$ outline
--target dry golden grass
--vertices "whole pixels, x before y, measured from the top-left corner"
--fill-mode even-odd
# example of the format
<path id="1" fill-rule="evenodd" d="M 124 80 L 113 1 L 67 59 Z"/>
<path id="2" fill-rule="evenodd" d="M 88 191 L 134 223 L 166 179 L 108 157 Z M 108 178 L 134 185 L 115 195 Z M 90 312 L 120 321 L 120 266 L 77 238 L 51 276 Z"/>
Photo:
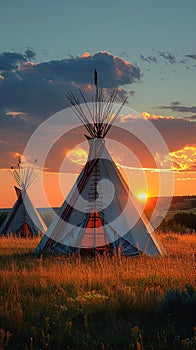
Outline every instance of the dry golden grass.
<path id="1" fill-rule="evenodd" d="M 57 285 L 62 283 L 62 281 L 71 282 L 80 289 L 84 287 L 92 288 L 92 285 L 97 283 L 115 285 L 121 285 L 128 282 L 133 283 L 143 280 L 154 283 L 158 280 L 162 282 L 164 287 L 171 287 L 175 286 L 182 287 L 188 284 L 194 284 L 195 276 L 195 265 L 196 239 L 195 235 L 182 235 L 171 233 L 169 234 L 158 234 L 168 254 L 164 257 L 152 257 L 143 256 L 134 258 L 116 257 L 111 258 L 109 257 L 99 256 L 94 259 L 78 258 L 74 258 L 67 259 L 63 257 L 47 257 L 42 259 L 32 258 L 31 253 L 38 243 L 40 239 L 19 239 L 11 237 L 0 239 L 0 255 L 10 257 L 11 265 L 5 264 L 5 266 L 1 265 L 3 277 L 21 282 L 27 275 L 32 277 L 24 282 L 32 285 L 43 284 L 46 288 L 49 282 Z"/>
<path id="2" fill-rule="evenodd" d="M 159 237 L 167 251 L 167 255 L 163 257 L 152 257 L 143 256 L 134 258 L 98 256 L 94 258 L 82 258 L 48 257 L 38 258 L 32 254 L 40 239 L 0 238 L 0 259 L 2 296 L 1 311 L 3 318 L 1 329 L 12 331 L 20 338 L 22 334 L 25 339 L 30 339 L 33 327 L 43 320 L 53 319 L 55 324 L 60 322 L 62 316 L 67 334 L 71 333 L 72 324 L 79 322 L 78 310 L 82 310 L 84 329 L 88 328 L 89 319 L 94 311 L 104 313 L 107 309 L 107 317 L 112 318 L 113 324 L 118 311 L 123 307 L 131 312 L 141 309 L 147 319 L 152 305 L 152 313 L 156 305 L 164 296 L 167 290 L 179 288 L 181 290 L 185 289 L 187 285 L 194 286 L 195 280 L 195 265 L 196 239 L 195 235 L 182 235 L 171 233 L 164 234 L 160 233 Z M 26 347 L 7 348 L 12 349 L 36 349 L 40 348 L 25 345 Z M 62 330 L 58 330 L 58 337 L 61 337 Z M 133 320 L 140 319 L 132 315 Z"/>

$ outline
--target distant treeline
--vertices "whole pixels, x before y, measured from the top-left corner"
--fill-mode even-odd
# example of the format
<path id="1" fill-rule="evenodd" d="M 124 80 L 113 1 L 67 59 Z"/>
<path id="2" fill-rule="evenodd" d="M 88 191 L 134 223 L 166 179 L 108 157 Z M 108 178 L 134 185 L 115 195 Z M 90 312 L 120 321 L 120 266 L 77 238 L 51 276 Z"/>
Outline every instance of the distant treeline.
<path id="1" fill-rule="evenodd" d="M 163 231 L 172 231 L 182 233 L 186 233 L 187 229 L 189 229 L 189 231 L 194 232 L 196 231 L 196 215 L 192 213 L 189 213 L 184 212 L 180 213 L 176 213 L 173 218 L 167 221 L 165 220 L 163 220 L 160 226 L 160 229 Z"/>
<path id="2" fill-rule="evenodd" d="M 196 232 L 196 215 L 193 213 L 180 212 L 182 213 L 178 213 L 174 214 L 173 218 L 172 218 L 167 221 L 164 219 L 158 228 L 164 232 L 171 231 L 180 233 L 184 233 L 188 232 L 188 233 L 192 232 Z M 48 228 L 54 217 L 54 212 L 48 211 L 50 212 L 41 212 L 41 215 L 44 221 Z M 6 218 L 8 214 L 7 212 L 0 212 L 0 227 Z"/>
<path id="3" fill-rule="evenodd" d="M 191 209 L 196 208 L 196 196 L 177 196 L 173 197 L 171 202 L 171 206 L 175 207 L 176 205 L 180 207 L 179 209 L 183 209 L 183 210 L 187 209 Z"/>

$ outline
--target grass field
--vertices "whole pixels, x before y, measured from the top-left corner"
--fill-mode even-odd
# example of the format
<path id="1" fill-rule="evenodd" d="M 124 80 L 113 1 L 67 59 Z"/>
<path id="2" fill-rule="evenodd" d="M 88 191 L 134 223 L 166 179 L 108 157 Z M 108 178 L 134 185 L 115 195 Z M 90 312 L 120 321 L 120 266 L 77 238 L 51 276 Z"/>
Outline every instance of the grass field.
<path id="1" fill-rule="evenodd" d="M 39 240 L 4 238 L 0 239 L 1 298 L 0 323 L 0 350 L 33 350 L 96 349 L 104 350 L 108 349 L 165 350 L 196 349 L 196 343 L 195 333 L 196 327 L 196 318 L 195 260 L 196 246 L 195 235 L 182 235 L 171 233 L 163 234 L 159 233 L 159 237 L 168 252 L 167 256 L 150 258 L 145 256 L 134 258 L 98 256 L 94 258 L 78 258 L 50 257 L 38 258 L 33 255 L 33 250 Z"/>

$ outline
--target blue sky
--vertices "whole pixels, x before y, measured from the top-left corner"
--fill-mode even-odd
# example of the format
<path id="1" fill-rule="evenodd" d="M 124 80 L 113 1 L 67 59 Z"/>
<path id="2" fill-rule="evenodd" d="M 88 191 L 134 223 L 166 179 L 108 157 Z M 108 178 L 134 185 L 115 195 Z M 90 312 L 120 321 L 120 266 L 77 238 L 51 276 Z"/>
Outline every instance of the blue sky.
<path id="1" fill-rule="evenodd" d="M 134 84 L 133 89 L 137 92 L 131 102 L 133 108 L 140 111 L 159 105 L 167 105 L 174 101 L 179 101 L 186 105 L 194 104 L 194 97 L 195 69 L 196 60 L 187 57 L 186 55 L 195 54 L 195 42 L 196 24 L 195 20 L 196 4 L 194 0 L 184 1 L 180 0 L 166 1 L 147 0 L 98 1 L 90 0 L 78 1 L 60 0 L 55 2 L 51 0 L 34 1 L 28 0 L 1 1 L 1 13 L 0 32 L 1 52 L 10 51 L 23 53 L 28 46 L 35 50 L 37 62 L 61 59 L 82 54 L 83 52 L 88 51 L 92 54 L 104 50 L 128 60 L 139 67 L 143 76 L 141 84 Z M 159 55 L 159 51 L 168 53 L 175 57 L 176 62 L 171 64 L 168 60 Z M 141 54 L 145 57 L 150 56 L 157 58 L 157 63 L 147 62 L 141 59 Z M 180 63 L 183 59 L 187 63 Z"/>
<path id="2" fill-rule="evenodd" d="M 196 9 L 196 0 L 159 0 L 124 0 L 118 1 L 102 0 L 98 1 L 52 0 L 1 0 L 0 40 L 0 138 L 1 156 L 0 167 L 4 168 L 15 161 L 14 154 L 22 152 L 32 132 L 49 116 L 65 107 L 65 90 L 69 88 L 80 87 L 88 92 L 88 84 L 92 84 L 94 67 L 99 69 L 100 84 L 107 88 L 118 88 L 120 100 L 127 96 L 129 106 L 141 113 L 146 112 L 145 117 L 151 120 L 165 138 L 169 149 L 180 162 L 180 152 L 187 157 L 187 146 L 189 161 L 186 172 L 196 171 L 195 159 L 196 103 L 195 99 L 196 75 L 196 47 L 195 43 L 196 25 L 195 17 Z M 89 53 L 86 57 L 82 56 L 85 52 Z"/>

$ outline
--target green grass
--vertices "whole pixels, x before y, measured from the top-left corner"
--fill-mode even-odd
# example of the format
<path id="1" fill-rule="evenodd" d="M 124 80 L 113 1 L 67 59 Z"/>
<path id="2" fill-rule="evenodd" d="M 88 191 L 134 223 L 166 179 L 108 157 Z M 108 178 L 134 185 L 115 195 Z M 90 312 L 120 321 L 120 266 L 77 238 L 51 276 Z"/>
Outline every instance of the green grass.
<path id="1" fill-rule="evenodd" d="M 195 271 L 194 261 L 195 247 L 195 235 L 158 234 L 168 253 L 166 257 L 157 257 L 153 258 L 142 256 L 137 258 L 111 257 L 98 256 L 94 258 L 78 258 L 50 257 L 38 258 L 33 255 L 33 248 L 39 243 L 37 239 L 30 240 L 9 238 L 0 238 L 1 252 L 0 259 L 1 277 L 0 350 L 50 350 L 105 349 L 167 350 L 193 349 L 196 345 L 196 339 L 194 338 L 196 306 L 196 292 L 194 287 Z"/>

